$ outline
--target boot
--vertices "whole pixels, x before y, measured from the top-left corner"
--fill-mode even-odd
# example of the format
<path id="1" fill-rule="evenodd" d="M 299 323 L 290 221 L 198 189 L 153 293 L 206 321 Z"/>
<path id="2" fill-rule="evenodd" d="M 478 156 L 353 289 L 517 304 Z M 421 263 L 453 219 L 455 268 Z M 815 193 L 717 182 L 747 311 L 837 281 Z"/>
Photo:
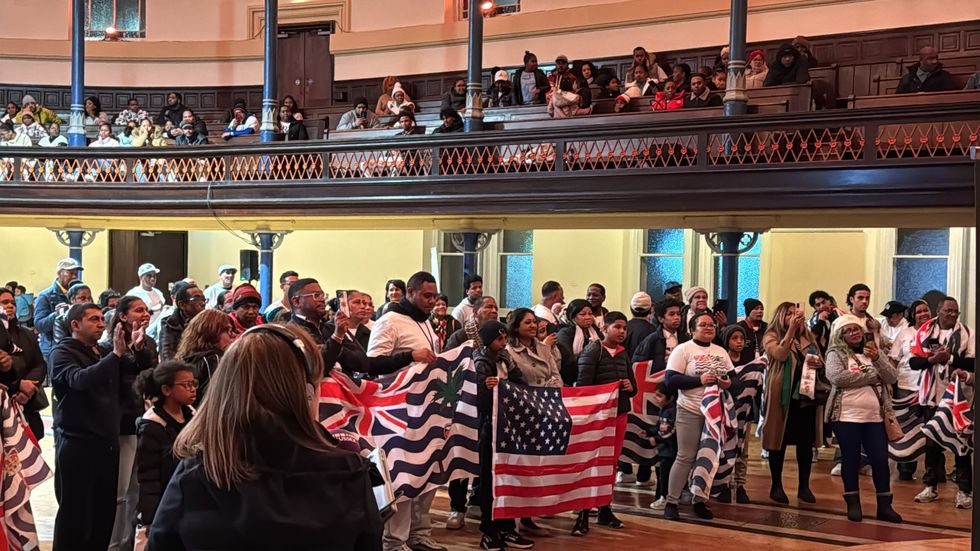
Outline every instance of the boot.
<path id="1" fill-rule="evenodd" d="M 861 522 L 863 519 L 863 515 L 861 507 L 860 496 L 858 492 L 853 492 L 851 493 L 845 493 L 843 496 L 847 506 L 847 516 L 850 521 Z"/>
<path id="2" fill-rule="evenodd" d="M 712 496 L 712 499 L 717 502 L 724 503 L 732 503 L 732 496 L 730 487 L 725 486 L 714 496 Z"/>
<path id="3" fill-rule="evenodd" d="M 787 504 L 790 502 L 782 487 L 781 481 L 774 479 L 771 486 L 770 495 L 770 499 L 776 503 Z"/>
<path id="4" fill-rule="evenodd" d="M 801 486 L 798 490 L 798 498 L 802 501 L 808 503 L 816 503 L 816 499 L 810 488 L 805 486 Z"/>
<path id="5" fill-rule="evenodd" d="M 877 494 L 877 504 L 876 519 L 894 523 L 902 523 L 903 519 L 892 507 L 893 496 L 890 492 L 886 494 Z"/>

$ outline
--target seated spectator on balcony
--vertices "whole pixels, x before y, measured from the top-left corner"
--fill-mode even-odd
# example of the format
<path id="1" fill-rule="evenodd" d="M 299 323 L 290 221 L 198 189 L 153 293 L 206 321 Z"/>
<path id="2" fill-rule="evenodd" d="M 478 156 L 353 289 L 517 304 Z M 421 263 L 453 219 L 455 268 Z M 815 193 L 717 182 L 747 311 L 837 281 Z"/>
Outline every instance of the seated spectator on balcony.
<path id="1" fill-rule="evenodd" d="M 574 83 L 577 77 L 571 72 L 570 68 L 569 61 L 566 55 L 562 54 L 557 56 L 555 61 L 556 67 L 548 76 L 548 82 L 552 89 L 552 90 L 557 89 L 560 82 L 566 80 L 570 80 L 573 84 L 572 89 L 574 89 Z"/>
<path id="2" fill-rule="evenodd" d="M 510 77 L 507 71 L 503 69 L 499 69 L 494 74 L 494 81 L 487 93 L 487 97 L 486 101 L 487 107 L 507 107 L 513 105 L 513 99 L 512 86 L 510 81 Z"/>
<path id="3" fill-rule="evenodd" d="M 658 92 L 655 98 L 651 103 L 651 107 L 653 111 L 660 111 L 681 109 L 684 105 L 685 97 L 675 93 L 676 88 L 676 84 L 673 80 L 665 82 L 663 92 Z"/>
<path id="4" fill-rule="evenodd" d="M 727 87 L 727 72 L 718 70 L 716 70 L 712 76 L 710 81 L 713 87 L 708 87 L 715 91 L 725 91 Z"/>
<path id="5" fill-rule="evenodd" d="M 337 126 L 337 130 L 346 130 L 376 128 L 381 126 L 379 118 L 368 109 L 368 102 L 366 98 L 360 97 L 355 100 L 354 105 L 354 109 L 343 114 Z"/>
<path id="6" fill-rule="evenodd" d="M 61 135 L 60 130 L 60 126 L 57 122 L 48 125 L 47 135 L 39 140 L 38 145 L 42 147 L 68 147 L 68 142 L 65 136 Z"/>
<path id="7" fill-rule="evenodd" d="M 597 76 L 597 83 L 599 86 L 599 90 L 598 94 L 594 96 L 597 99 L 608 99 L 615 98 L 620 95 L 620 83 L 618 78 L 614 75 L 604 73 Z"/>
<path id="8" fill-rule="evenodd" d="M 591 114 L 592 110 L 591 106 L 583 107 L 583 97 L 572 90 L 576 85 L 575 81 L 566 79 L 559 79 L 556 88 L 551 95 L 548 106 L 548 112 L 551 117 L 556 118 L 568 118 L 578 116 L 582 116 Z M 587 86 L 584 90 L 588 91 Z"/>
<path id="9" fill-rule="evenodd" d="M 286 95 L 280 103 L 280 105 L 289 107 L 292 114 L 292 118 L 297 121 L 301 121 L 304 120 L 304 114 L 301 108 L 298 106 L 294 97 L 290 95 Z"/>
<path id="10" fill-rule="evenodd" d="M 818 65 L 818 61 L 811 51 L 811 43 L 805 36 L 799 35 L 792 42 L 792 44 L 796 49 L 800 55 L 801 59 L 804 60 L 808 69 L 816 67 Z"/>
<path id="11" fill-rule="evenodd" d="M 396 83 L 391 94 L 392 99 L 388 103 L 388 111 L 393 114 L 400 114 L 405 111 L 410 112 L 414 114 L 416 110 L 416 106 L 415 104 L 404 90 L 400 83 Z"/>
<path id="12" fill-rule="evenodd" d="M 969 78 L 963 90 L 975 90 L 980 89 L 980 71 L 977 71 Z"/>
<path id="13" fill-rule="evenodd" d="M 713 69 L 718 69 L 723 70 L 727 72 L 730 55 L 730 49 L 727 45 L 721 49 L 719 54 L 716 58 L 714 64 Z"/>
<path id="14" fill-rule="evenodd" d="M 684 63 L 676 64 L 672 69 L 672 75 L 671 79 L 675 82 L 675 93 L 682 95 L 686 94 L 690 92 L 690 82 L 692 74 L 692 69 L 688 64 Z"/>
<path id="15" fill-rule="evenodd" d="M 909 66 L 908 71 L 901 80 L 896 90 L 896 94 L 927 92 L 933 92 L 955 90 L 956 86 L 950 74 L 943 69 L 943 64 L 939 61 L 937 49 L 927 46 L 920 49 L 920 59 L 919 63 Z"/>
<path id="16" fill-rule="evenodd" d="M 155 123 L 167 130 L 167 121 L 169 121 L 172 128 L 178 127 L 181 122 L 183 113 L 187 109 L 182 103 L 182 97 L 180 93 L 176 92 L 172 92 L 167 95 L 167 104 L 156 118 Z"/>
<path id="17" fill-rule="evenodd" d="M 283 141 L 309 140 L 309 135 L 302 121 L 298 121 L 293 118 L 293 114 L 290 107 L 282 104 L 279 109 L 278 127 L 279 131 L 283 136 Z"/>
<path id="18" fill-rule="evenodd" d="M 714 91 L 715 89 L 714 84 L 712 78 L 716 70 L 710 66 L 702 65 L 695 74 L 699 74 L 704 76 L 706 85 L 710 90 Z"/>
<path id="19" fill-rule="evenodd" d="M 633 68 L 632 73 L 636 76 L 636 80 L 627 83 L 626 85 L 627 89 L 632 88 L 637 88 L 640 92 L 640 96 L 655 96 L 659 88 L 656 82 L 648 78 L 647 70 L 643 65 L 639 65 Z"/>
<path id="20" fill-rule="evenodd" d="M 246 109 L 239 105 L 234 108 L 231 120 L 222 135 L 222 138 L 227 141 L 236 137 L 254 134 L 258 133 L 259 123 L 257 118 L 252 114 L 246 111 Z"/>
<path id="21" fill-rule="evenodd" d="M 209 143 L 207 133 L 201 133 L 199 128 L 195 123 L 184 120 L 179 129 L 180 133 L 176 138 L 175 143 L 179 146 L 184 146 L 205 145 Z"/>
<path id="22" fill-rule="evenodd" d="M 63 122 L 53 111 L 39 105 L 33 96 L 29 95 L 25 95 L 22 99 L 23 104 L 23 108 L 17 116 L 15 122 L 22 122 L 21 118 L 24 112 L 30 112 L 34 114 L 35 121 L 45 127 L 52 122 L 58 122 L 59 124 Z"/>
<path id="23" fill-rule="evenodd" d="M 463 132 L 463 121 L 459 112 L 451 108 L 443 108 L 439 116 L 443 119 L 443 124 L 433 130 L 433 133 L 444 133 Z"/>
<path id="24" fill-rule="evenodd" d="M 769 69 L 767 76 L 764 82 L 764 87 L 792 84 L 801 84 L 809 81 L 810 79 L 806 60 L 802 59 L 799 53 L 793 45 L 789 43 L 784 43 L 779 49 L 776 54 L 773 64 Z"/>
<path id="25" fill-rule="evenodd" d="M 683 108 L 694 108 L 715 107 L 722 106 L 723 102 L 721 96 L 712 93 L 706 85 L 705 78 L 699 74 L 692 77 L 690 83 L 691 92 L 684 96 Z"/>
<path id="26" fill-rule="evenodd" d="M 769 70 L 765 60 L 765 56 L 764 51 L 760 49 L 756 49 L 751 52 L 748 57 L 748 65 L 745 71 L 745 84 L 747 89 L 762 88 L 764 83 Z"/>
<path id="27" fill-rule="evenodd" d="M 399 118 L 395 127 L 403 129 L 396 136 L 414 135 L 419 134 L 424 134 L 424 129 L 417 127 L 414 114 L 410 111 L 403 111 L 399 114 Z"/>
<path id="28" fill-rule="evenodd" d="M 124 110 L 116 117 L 115 122 L 116 125 L 125 125 L 132 121 L 138 124 L 142 119 L 150 117 L 149 116 L 146 111 L 141 109 L 138 101 L 135 97 L 128 100 L 128 106 L 126 110 Z"/>
<path id="29" fill-rule="evenodd" d="M 513 77 L 512 84 L 514 96 L 514 105 L 545 104 L 547 94 L 551 87 L 548 80 L 543 71 L 538 68 L 538 60 L 535 54 L 525 50 L 523 61 L 525 66 L 516 70 Z"/>
<path id="30" fill-rule="evenodd" d="M 178 124 L 169 129 L 165 129 L 165 134 L 175 140 L 179 137 L 187 133 L 185 125 L 189 123 L 194 127 L 194 138 L 190 141 L 196 143 L 184 144 L 181 145 L 198 145 L 207 143 L 208 129 L 206 123 L 198 118 L 192 109 L 186 107 L 181 114 L 181 119 Z M 244 101 L 240 99 L 241 103 L 240 106 L 244 109 Z M 170 124 L 168 119 L 167 124 Z M 203 135 L 203 141 L 201 141 Z"/>
<path id="31" fill-rule="evenodd" d="M 26 134 L 16 132 L 13 122 L 8 120 L 0 124 L 0 146 L 5 147 L 30 147 L 34 145 L 30 138 Z M 3 160 L 8 162 L 8 159 Z"/>
<path id="32" fill-rule="evenodd" d="M 87 126 L 92 125 L 100 125 L 104 123 L 109 124 L 109 115 L 103 111 L 99 99 L 95 96 L 88 96 L 84 102 L 84 119 L 83 124 Z"/>
<path id="33" fill-rule="evenodd" d="M 15 129 L 17 133 L 22 133 L 27 135 L 35 146 L 40 140 L 47 136 L 47 132 L 44 127 L 35 120 L 34 112 L 26 111 L 21 114 L 21 124 L 17 125 Z"/>
<path id="34" fill-rule="evenodd" d="M 397 112 L 390 112 L 388 109 L 388 104 L 392 99 L 393 90 L 395 85 L 399 83 L 398 77 L 389 75 L 382 80 L 382 93 L 378 100 L 375 110 L 375 114 L 378 116 L 392 116 L 397 114 Z"/>
<path id="35" fill-rule="evenodd" d="M 624 76 L 626 82 L 636 81 L 638 77 L 635 73 L 635 67 L 643 67 L 646 71 L 647 78 L 649 78 L 659 85 L 668 80 L 666 72 L 663 69 L 656 61 L 656 54 L 647 52 L 644 47 L 638 46 L 633 50 L 633 59 L 630 67 Z"/>
<path id="36" fill-rule="evenodd" d="M 465 111 L 467 98 L 466 87 L 466 81 L 462 79 L 458 79 L 454 84 L 452 88 L 442 95 L 441 110 L 449 109 L 453 109 L 457 111 Z"/>
<path id="37" fill-rule="evenodd" d="M 112 135 L 112 126 L 108 123 L 104 122 L 99 125 L 98 137 L 90 143 L 88 147 L 119 147 L 119 142 L 116 137 Z"/>
<path id="38" fill-rule="evenodd" d="M 621 94 L 615 97 L 614 112 L 618 113 L 627 109 L 627 108 L 634 99 L 641 97 L 641 92 L 639 88 L 635 87 L 629 87 Z"/>
<path id="39" fill-rule="evenodd" d="M 13 101 L 8 101 L 5 107 L 5 111 L 2 117 L 0 117 L 0 122 L 5 122 L 9 121 L 14 122 L 18 113 L 20 110 L 20 106 Z"/>
<path id="40" fill-rule="evenodd" d="M 166 135 L 161 127 L 153 124 L 150 119 L 142 119 L 138 127 L 133 130 L 133 147 L 164 147 L 170 144 L 167 139 Z"/>
<path id="41" fill-rule="evenodd" d="M 600 87 L 597 82 L 597 77 L 599 76 L 599 72 L 594 63 L 587 61 L 576 61 L 573 65 L 572 71 L 576 74 L 576 77 L 580 80 L 579 87 L 586 86 L 589 88 L 591 96 L 596 99 L 600 90 Z"/>
<path id="42" fill-rule="evenodd" d="M 134 130 L 137 122 L 133 121 L 126 125 L 122 130 L 116 137 L 121 147 L 133 147 L 133 139 L 132 135 Z"/>

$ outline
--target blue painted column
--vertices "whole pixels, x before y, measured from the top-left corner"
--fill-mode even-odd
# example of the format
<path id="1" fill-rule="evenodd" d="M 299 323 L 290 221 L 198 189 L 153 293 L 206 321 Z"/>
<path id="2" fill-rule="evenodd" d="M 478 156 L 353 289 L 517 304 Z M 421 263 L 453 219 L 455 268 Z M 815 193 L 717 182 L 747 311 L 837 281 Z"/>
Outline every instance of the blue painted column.
<path id="1" fill-rule="evenodd" d="M 743 232 L 722 232 L 719 237 L 719 242 L 722 251 L 721 266 L 719 277 L 721 281 L 721 299 L 728 299 L 728 310 L 725 312 L 731 325 L 737 320 L 738 304 L 738 281 L 739 249 Z"/>
<path id="2" fill-rule="evenodd" d="M 476 255 L 480 233 L 476 232 L 463 232 L 463 268 L 464 276 L 472 275 L 477 273 L 476 260 Z"/>
<path id="3" fill-rule="evenodd" d="M 71 92 L 70 121 L 67 138 L 70 146 L 75 147 L 82 147 L 86 146 L 84 123 L 84 61 L 85 54 L 84 49 L 86 4 L 85 0 L 72 0 L 71 71 Z"/>
<path id="4" fill-rule="evenodd" d="M 256 234 L 259 248 L 259 289 L 262 299 L 262 311 L 272 302 L 273 284 L 272 269 L 273 271 L 273 251 L 276 245 L 275 242 L 277 234 L 270 232 L 260 232 Z"/>
<path id="5" fill-rule="evenodd" d="M 278 0 L 265 0 L 264 60 L 264 76 L 262 110 L 262 118 L 260 128 L 260 141 L 265 142 L 270 142 L 274 140 L 276 118 L 278 105 L 276 75 L 278 20 Z M 263 293 L 263 301 L 267 297 Z"/>
<path id="6" fill-rule="evenodd" d="M 82 257 L 83 241 L 85 232 L 80 230 L 67 230 L 68 240 L 69 256 L 78 262 L 78 264 L 84 266 L 82 262 Z"/>
<path id="7" fill-rule="evenodd" d="M 724 116 L 733 116 L 746 114 L 748 110 L 744 74 L 746 63 L 747 0 L 731 0 L 731 7 L 728 74 L 724 102 Z"/>
<path id="8" fill-rule="evenodd" d="M 482 79 L 483 29 L 483 13 L 480 5 L 482 0 L 469 0 L 469 29 L 467 87 L 467 98 L 466 109 L 464 113 L 464 132 L 483 131 Z"/>

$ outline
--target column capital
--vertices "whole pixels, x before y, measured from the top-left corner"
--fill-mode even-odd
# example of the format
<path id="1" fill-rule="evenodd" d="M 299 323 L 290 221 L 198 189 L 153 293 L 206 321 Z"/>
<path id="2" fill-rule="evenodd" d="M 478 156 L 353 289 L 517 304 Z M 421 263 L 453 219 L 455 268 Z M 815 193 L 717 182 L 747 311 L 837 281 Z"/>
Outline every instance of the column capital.
<path id="1" fill-rule="evenodd" d="M 766 230 L 724 230 L 720 231 L 697 231 L 703 235 L 706 243 L 711 251 L 717 255 L 726 256 L 737 256 L 746 253 L 754 247 L 761 235 Z"/>
<path id="2" fill-rule="evenodd" d="M 101 229 L 77 229 L 55 228 L 46 228 L 50 231 L 54 232 L 59 243 L 67 247 L 76 247 L 83 248 L 89 245 L 94 241 L 96 234 L 102 231 Z"/>
<path id="3" fill-rule="evenodd" d="M 249 233 L 252 244 L 262 252 L 267 251 L 273 251 L 279 248 L 282 244 L 286 235 L 292 232 L 287 230 L 279 232 L 263 231 Z M 264 243 L 268 239 L 268 244 Z"/>

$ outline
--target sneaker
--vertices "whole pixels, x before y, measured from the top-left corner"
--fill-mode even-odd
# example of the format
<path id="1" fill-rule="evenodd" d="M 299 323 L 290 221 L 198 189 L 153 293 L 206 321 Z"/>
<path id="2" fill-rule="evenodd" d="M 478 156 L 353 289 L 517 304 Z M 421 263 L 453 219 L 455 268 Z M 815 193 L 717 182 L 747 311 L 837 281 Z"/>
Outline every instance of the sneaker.
<path id="1" fill-rule="evenodd" d="M 760 454 L 760 459 L 764 461 L 768 460 L 769 456 L 769 454 L 768 450 L 763 449 Z"/>
<path id="2" fill-rule="evenodd" d="M 463 528 L 465 523 L 465 514 L 461 512 L 457 511 L 451 511 L 447 519 L 446 524 L 446 530 L 459 530 Z"/>
<path id="3" fill-rule="evenodd" d="M 688 489 L 684 489 L 679 499 L 679 505 L 691 505 L 693 501 L 693 495 Z"/>
<path id="4" fill-rule="evenodd" d="M 516 532 L 510 531 L 501 533 L 501 538 L 503 541 L 506 548 L 523 549 L 529 549 L 534 547 L 534 541 L 531 540 L 522 536 Z"/>
<path id="5" fill-rule="evenodd" d="M 429 537 L 422 537 L 413 543 L 409 543 L 409 548 L 413 551 L 449 551 L 446 547 L 440 545 Z"/>
<path id="6" fill-rule="evenodd" d="M 935 487 L 929 486 L 925 486 L 923 490 L 914 497 L 914 501 L 920 503 L 926 503 L 935 501 L 939 499 L 939 497 L 936 491 Z"/>
<path id="7" fill-rule="evenodd" d="M 833 476 L 841 476 L 841 465 L 842 464 L 838 463 L 831 469 L 830 474 Z"/>
<path id="8" fill-rule="evenodd" d="M 484 534 L 481 539 L 480 544 L 480 549 L 495 551 L 503 551 L 507 548 L 501 538 Z"/>
<path id="9" fill-rule="evenodd" d="M 958 491 L 955 497 L 955 508 L 960 509 L 972 509 L 973 502 L 972 501 L 972 493 L 966 493 L 962 491 Z"/>
<path id="10" fill-rule="evenodd" d="M 666 503 L 664 510 L 664 520 L 679 520 L 680 517 L 677 504 Z"/>
<path id="11" fill-rule="evenodd" d="M 571 536 L 581 537 L 586 535 L 589 531 L 589 516 L 587 511 L 581 511 L 578 515 L 575 523 L 571 532 Z"/>
<path id="12" fill-rule="evenodd" d="M 617 472 L 616 479 L 616 484 L 631 484 L 636 482 L 636 477 L 632 474 L 620 472 Z"/>
<path id="13" fill-rule="evenodd" d="M 549 530 L 545 527 L 536 524 L 532 518 L 522 518 L 520 521 L 520 532 L 526 534 L 536 537 L 547 537 L 551 535 Z"/>
<path id="14" fill-rule="evenodd" d="M 597 524 L 615 529 L 619 529 L 623 527 L 623 523 L 614 515 L 611 509 L 607 507 L 602 507 L 600 511 Z"/>
<path id="15" fill-rule="evenodd" d="M 644 487 L 648 488 L 657 486 L 656 485 L 656 481 L 652 479 L 649 479 L 645 481 L 636 480 L 635 485 L 638 487 Z"/>
<path id="16" fill-rule="evenodd" d="M 664 510 L 667 504 L 666 497 L 662 496 L 655 501 L 650 504 L 650 508 L 654 510 L 660 511 Z"/>
<path id="17" fill-rule="evenodd" d="M 699 502 L 701 501 L 693 503 L 693 510 L 696 515 L 700 518 L 706 520 L 710 520 L 714 518 L 712 511 L 708 507 L 705 502 Z"/>

